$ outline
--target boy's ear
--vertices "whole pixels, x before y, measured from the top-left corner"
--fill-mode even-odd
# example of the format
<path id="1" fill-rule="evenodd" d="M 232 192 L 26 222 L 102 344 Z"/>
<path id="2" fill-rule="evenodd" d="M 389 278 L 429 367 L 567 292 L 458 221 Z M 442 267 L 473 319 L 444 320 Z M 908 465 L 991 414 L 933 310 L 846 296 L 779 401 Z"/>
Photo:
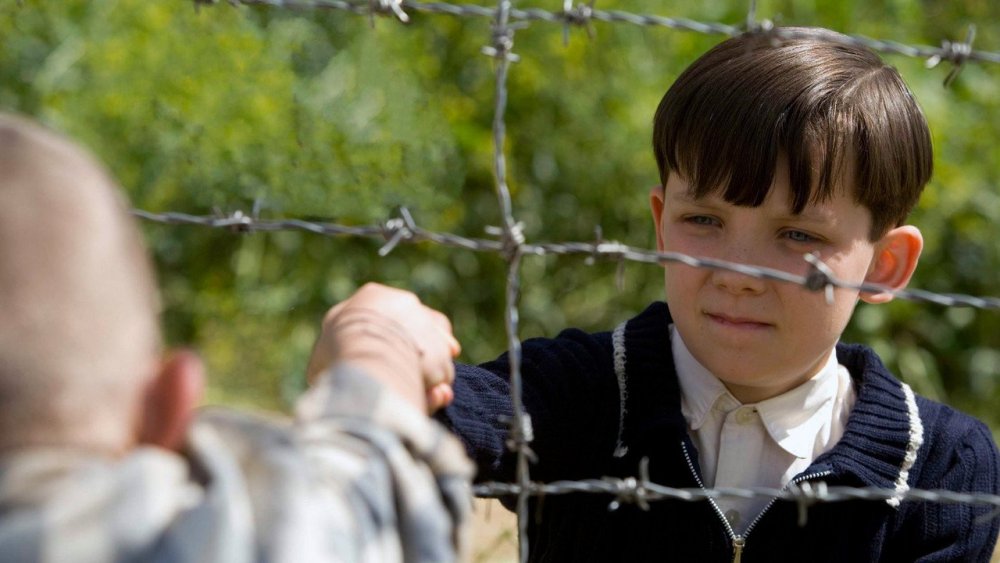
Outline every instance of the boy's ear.
<path id="1" fill-rule="evenodd" d="M 655 228 L 657 243 L 657 250 L 662 253 L 665 249 L 661 227 L 665 196 L 665 191 L 663 186 L 658 185 L 652 188 L 650 192 L 650 206 L 653 217 Z"/>
<path id="2" fill-rule="evenodd" d="M 139 443 L 153 445 L 178 452 L 184 447 L 188 428 L 194 410 L 201 401 L 204 388 L 204 367 L 199 357 L 192 351 L 177 351 L 164 359 L 158 371 L 148 385 L 143 402 L 143 411 L 140 418 Z"/>
<path id="3" fill-rule="evenodd" d="M 891 289 L 902 289 L 907 285 L 916 267 L 923 245 L 922 235 L 916 227 L 911 225 L 905 225 L 891 230 L 876 243 L 875 253 L 864 282 L 881 285 Z M 894 296 L 888 292 L 876 293 L 861 292 L 860 298 L 869 303 L 884 303 L 892 300 Z"/>

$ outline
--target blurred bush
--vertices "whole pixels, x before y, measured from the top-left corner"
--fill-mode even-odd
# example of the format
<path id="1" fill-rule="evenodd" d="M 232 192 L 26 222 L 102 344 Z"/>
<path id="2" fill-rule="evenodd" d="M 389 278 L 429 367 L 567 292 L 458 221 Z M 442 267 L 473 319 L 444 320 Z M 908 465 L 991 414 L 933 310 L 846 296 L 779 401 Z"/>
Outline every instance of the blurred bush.
<path id="1" fill-rule="evenodd" d="M 262 217 L 293 217 L 365 225 L 388 218 L 396 206 L 407 206 L 422 227 L 476 237 L 500 221 L 492 174 L 493 61 L 478 52 L 489 40 L 489 20 L 414 13 L 410 25 L 341 12 L 238 8 L 133 0 L 25 0 L 0 7 L 0 107 L 29 114 L 85 142 L 104 160 L 142 210 L 223 213 L 260 206 Z M 203 351 L 213 376 L 210 401 L 285 410 L 304 385 L 301 374 L 322 312 L 368 278 L 409 288 L 452 316 L 467 361 L 485 360 L 504 349 L 504 262 L 496 255 L 419 244 L 400 246 L 386 258 L 377 258 L 378 240 L 334 239 L 301 233 L 235 234 L 227 231 L 145 224 L 165 294 L 165 325 L 170 343 L 189 343 Z M 535 22 L 514 36 L 519 61 L 510 70 L 506 152 L 515 214 L 530 241 L 594 240 L 597 225 L 605 238 L 647 248 L 655 245 L 646 201 L 657 174 L 649 146 L 652 112 L 677 73 L 721 37 L 655 28 L 593 23 L 593 37 L 573 28 L 565 45 L 561 26 Z M 1000 65 L 968 64 L 951 88 L 942 87 L 948 64 L 928 71 L 922 61 L 886 55 L 911 85 L 929 118 L 936 148 L 935 176 L 912 220 L 925 232 L 927 249 L 912 286 L 937 291 L 997 296 L 1000 278 Z M 898 302 L 860 307 L 845 339 L 870 342 L 916 391 L 968 410 L 1000 429 L 1000 313 Z M 595 330 L 610 328 L 662 295 L 662 275 L 658 267 L 626 263 L 623 289 L 616 288 L 616 264 L 586 265 L 581 257 L 527 257 L 522 271 L 521 336 L 552 335 L 569 324 Z M 760 1 L 757 14 L 785 25 L 813 25 L 905 43 L 934 45 L 963 39 L 968 24 L 978 25 L 976 49 L 1000 51 L 1000 5 L 986 0 Z M 599 7 L 737 24 L 745 20 L 746 3 L 625 0 Z M 520 5 L 560 10 L 554 2 Z"/>

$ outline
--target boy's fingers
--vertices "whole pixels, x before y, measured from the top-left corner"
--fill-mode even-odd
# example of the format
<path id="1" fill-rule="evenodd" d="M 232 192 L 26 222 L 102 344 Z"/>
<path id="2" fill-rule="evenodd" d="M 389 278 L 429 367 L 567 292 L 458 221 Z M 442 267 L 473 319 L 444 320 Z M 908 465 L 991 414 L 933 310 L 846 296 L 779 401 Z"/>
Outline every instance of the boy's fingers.
<path id="1" fill-rule="evenodd" d="M 461 345 L 459 341 L 450 333 L 447 335 L 448 341 L 450 354 L 452 358 L 457 357 L 461 352 Z"/>
<path id="2" fill-rule="evenodd" d="M 458 340 L 454 337 L 450 320 L 445 314 L 424 305 L 424 309 L 427 311 L 432 322 L 440 331 L 448 346 L 451 357 L 456 357 L 461 351 L 461 346 Z"/>
<path id="3" fill-rule="evenodd" d="M 425 385 L 429 388 L 442 383 L 450 384 L 454 381 L 455 373 L 455 368 L 450 354 L 440 353 L 433 356 L 426 356 L 422 359 L 421 364 Z"/>
<path id="4" fill-rule="evenodd" d="M 432 413 L 446 406 L 452 402 L 454 398 L 454 393 L 453 389 L 450 385 L 441 383 L 432 387 L 427 392 L 427 400 L 428 410 Z"/>

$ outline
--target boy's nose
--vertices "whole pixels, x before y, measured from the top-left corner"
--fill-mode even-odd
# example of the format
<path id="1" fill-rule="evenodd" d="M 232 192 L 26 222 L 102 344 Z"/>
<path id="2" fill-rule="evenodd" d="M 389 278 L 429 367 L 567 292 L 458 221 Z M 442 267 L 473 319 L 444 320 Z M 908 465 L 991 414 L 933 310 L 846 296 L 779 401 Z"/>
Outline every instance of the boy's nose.
<path id="1" fill-rule="evenodd" d="M 726 270 L 714 270 L 712 277 L 712 281 L 716 287 L 734 294 L 756 295 L 764 292 L 766 287 L 766 281 L 760 278 L 745 274 Z"/>
<path id="2" fill-rule="evenodd" d="M 750 275 L 728 270 L 714 269 L 711 277 L 712 283 L 717 287 L 734 294 L 746 294 L 750 295 L 762 293 L 766 288 L 766 280 Z M 750 253 L 745 249 L 733 249 L 724 259 L 730 262 L 751 266 L 756 265 L 748 259 Z"/>

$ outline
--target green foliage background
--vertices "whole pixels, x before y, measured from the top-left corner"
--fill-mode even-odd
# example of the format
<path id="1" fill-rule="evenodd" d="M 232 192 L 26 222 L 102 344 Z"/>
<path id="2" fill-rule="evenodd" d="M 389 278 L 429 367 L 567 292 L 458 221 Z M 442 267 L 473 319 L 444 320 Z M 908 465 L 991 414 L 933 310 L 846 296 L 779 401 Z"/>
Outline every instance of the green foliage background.
<path id="1" fill-rule="evenodd" d="M 493 64 L 478 51 L 490 40 L 489 20 L 416 13 L 410 25 L 339 12 L 233 8 L 225 4 L 197 9 L 189 2 L 134 0 L 6 1 L 0 8 L 0 108 L 33 116 L 81 140 L 100 156 L 128 191 L 136 207 L 152 211 L 228 212 L 262 203 L 262 217 L 297 217 L 366 225 L 387 218 L 397 205 L 407 206 L 422 227 L 478 237 L 500 221 L 492 177 Z M 380 241 L 326 238 L 302 233 L 238 234 L 220 230 L 143 224 L 160 273 L 165 300 L 165 327 L 170 344 L 190 344 L 203 352 L 212 375 L 209 401 L 286 410 L 303 387 L 302 370 L 325 309 L 368 278 L 408 288 L 452 317 L 467 362 L 488 359 L 503 349 L 504 264 L 499 256 L 421 244 L 400 246 L 386 258 L 376 257 Z M 657 176 L 649 145 L 651 116 L 657 101 L 681 69 L 721 38 L 665 29 L 594 23 L 592 37 L 576 28 L 564 45 L 561 26 L 535 22 L 515 36 L 515 50 L 523 59 L 511 68 L 507 153 L 515 213 L 532 241 L 593 240 L 599 224 L 606 239 L 649 248 L 655 246 L 646 201 Z M 913 218 L 928 244 L 913 286 L 935 291 L 997 296 L 1000 287 L 1000 65 L 970 64 L 951 88 L 941 87 L 948 66 L 927 70 L 922 61 L 887 55 L 911 85 L 928 116 L 936 148 L 935 176 Z M 876 307 L 861 305 L 845 339 L 870 342 L 916 391 L 968 410 L 1000 429 L 1000 313 L 897 302 Z M 626 264 L 623 289 L 616 288 L 614 263 L 585 264 L 580 257 L 528 257 L 524 265 L 520 337 L 552 335 L 567 325 L 606 330 L 662 296 L 662 274 L 655 266 Z M 1000 51 L 1000 4 L 992 0 L 773 0 L 759 2 L 758 15 L 786 25 L 813 25 L 906 43 L 934 45 L 963 38 L 968 24 L 977 24 L 976 49 Z M 744 21 L 747 3 L 734 1 L 602 0 L 598 7 L 737 24 Z M 523 2 L 518 5 L 560 10 L 559 2 Z"/>

